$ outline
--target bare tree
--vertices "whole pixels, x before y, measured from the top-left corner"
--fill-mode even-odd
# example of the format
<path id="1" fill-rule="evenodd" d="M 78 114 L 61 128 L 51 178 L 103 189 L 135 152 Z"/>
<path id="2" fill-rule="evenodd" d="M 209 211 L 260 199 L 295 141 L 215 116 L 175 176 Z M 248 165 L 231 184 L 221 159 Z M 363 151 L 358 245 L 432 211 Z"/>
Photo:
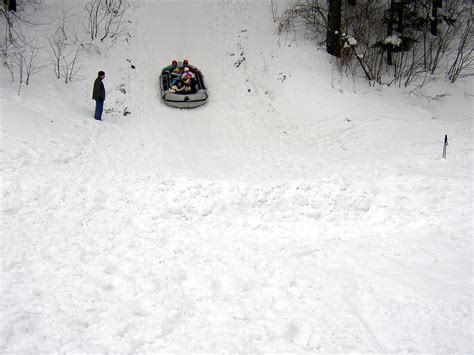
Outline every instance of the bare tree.
<path id="1" fill-rule="evenodd" d="M 66 40 L 64 35 L 62 31 L 58 28 L 54 34 L 48 36 L 48 40 L 50 48 L 50 53 L 53 66 L 54 72 L 58 80 L 61 78 L 61 64 L 64 56 L 64 52 L 66 45 Z"/>
<path id="2" fill-rule="evenodd" d="M 300 27 L 304 29 L 305 33 L 310 33 L 313 39 L 315 39 L 318 43 L 325 42 L 328 25 L 327 12 L 327 7 L 325 7 L 325 1 L 317 0 L 301 0 L 292 6 L 283 13 L 279 20 L 278 28 L 278 32 L 281 33 L 285 31 L 288 31 L 293 28 L 298 28 Z"/>
<path id="3" fill-rule="evenodd" d="M 3 40 L 2 50 L 4 54 L 8 54 L 8 49 L 12 47 L 13 44 L 24 41 L 24 37 L 22 33 L 20 24 L 22 23 L 23 19 L 17 14 L 8 10 L 7 6 L 7 4 L 0 5 L 0 11 L 1 17 L 5 23 L 5 30 Z"/>
<path id="4" fill-rule="evenodd" d="M 16 66 L 18 70 L 18 95 L 20 95 L 21 88 L 23 83 L 24 75 L 25 60 L 24 51 L 22 50 L 15 54 L 16 64 Z"/>
<path id="5" fill-rule="evenodd" d="M 87 19 L 88 21 L 87 27 L 92 41 L 98 36 L 99 30 L 99 26 L 104 18 L 101 9 L 102 0 L 91 0 L 85 5 L 85 9 L 88 15 Z"/>
<path id="6" fill-rule="evenodd" d="M 122 22 L 123 24 L 123 18 L 127 9 L 129 5 L 127 0 L 104 0 L 104 10 L 106 14 L 104 25 L 103 36 L 101 37 L 101 41 L 108 37 L 112 38 L 117 37 L 122 33 L 123 29 Z"/>
<path id="7" fill-rule="evenodd" d="M 3 66 L 9 71 L 12 83 L 13 82 L 14 82 L 15 77 L 14 76 L 14 70 L 15 70 L 14 66 L 13 57 L 12 55 L 8 55 L 3 57 Z"/>
<path id="8" fill-rule="evenodd" d="M 87 14 L 87 29 L 92 41 L 98 38 L 102 41 L 108 38 L 117 39 L 123 32 L 123 18 L 129 6 L 128 0 L 89 0 L 84 7 Z"/>
<path id="9" fill-rule="evenodd" d="M 23 25 L 32 26 L 36 25 L 29 19 L 36 9 L 36 0 L 25 0 L 21 1 L 11 0 L 3 0 L 0 4 L 0 26 L 4 27 L 5 31 L 2 35 L 0 46 L 1 51 L 0 55 L 3 65 L 9 72 L 13 83 L 17 78 L 18 86 L 18 95 L 20 95 L 23 83 L 28 84 L 31 76 L 35 70 L 37 53 L 33 55 L 30 51 L 31 47 L 26 37 L 23 32 Z"/>
<path id="10" fill-rule="evenodd" d="M 25 0 L 21 1 L 7 0 L 3 0 L 0 4 L 0 21 L 1 25 L 6 30 L 2 34 L 2 40 L 0 44 L 1 52 L 0 54 L 3 66 L 10 72 L 12 82 L 18 81 L 18 93 L 20 95 L 22 84 L 28 84 L 32 74 L 37 70 L 37 64 L 38 48 L 32 49 L 36 46 L 30 44 L 23 32 L 23 25 L 30 26 L 37 25 L 29 19 L 36 9 L 36 2 L 39 0 Z"/>
<path id="11" fill-rule="evenodd" d="M 81 53 L 83 49 L 83 44 L 79 43 L 71 52 L 63 55 L 62 58 L 62 64 L 63 64 L 62 68 L 64 76 L 65 82 L 66 84 L 76 79 L 76 74 L 77 75 L 81 68 L 79 65 L 81 56 Z"/>
<path id="12" fill-rule="evenodd" d="M 471 22 L 471 3 L 466 0 L 384 0 L 345 1 L 339 0 L 297 0 L 295 4 L 283 13 L 279 22 L 279 31 L 298 30 L 311 31 L 316 39 L 326 43 L 327 52 L 338 57 L 336 67 L 344 74 L 354 74 L 356 70 L 364 73 L 367 81 L 383 84 L 397 83 L 401 86 L 410 86 L 419 87 L 427 82 L 430 76 L 435 75 L 443 65 L 449 66 L 448 77 L 452 82 L 460 77 L 471 75 L 474 63 L 472 50 L 473 44 Z M 464 28 L 468 22 L 468 29 Z M 452 61 L 448 64 L 450 57 Z"/>
<path id="13" fill-rule="evenodd" d="M 451 51 L 456 33 L 456 28 L 453 26 L 448 26 L 442 31 L 437 31 L 438 35 L 428 43 L 427 47 L 425 47 L 425 69 L 431 74 L 435 74 L 435 73 L 441 62 L 445 57 L 449 51 Z"/>
<path id="14" fill-rule="evenodd" d="M 0 4 L 0 18 L 1 26 L 5 28 L 4 34 L 0 45 L 2 49 L 2 53 L 4 54 L 8 53 L 8 50 L 14 46 L 11 45 L 18 45 L 20 46 L 26 42 L 26 40 L 22 30 L 22 25 L 30 26 L 34 26 L 38 24 L 33 22 L 29 19 L 36 9 L 38 0 L 24 0 L 20 2 L 9 0 L 3 0 Z"/>
<path id="15" fill-rule="evenodd" d="M 348 38 L 352 38 L 356 44 L 350 47 L 353 54 L 351 58 L 362 70 L 366 78 L 370 82 L 374 82 L 381 83 L 384 64 L 383 54 L 385 49 L 375 44 L 384 40 L 386 32 L 385 23 L 379 19 L 384 17 L 385 6 L 376 1 L 362 1 L 345 8 L 345 13 L 343 26 L 343 30 Z M 349 67 L 356 68 L 351 62 L 346 61 Z"/>
<path id="16" fill-rule="evenodd" d="M 459 78 L 470 76 L 474 75 L 473 68 L 474 70 L 474 65 L 473 46 L 474 42 L 472 34 L 472 21 L 470 18 L 466 24 L 466 25 L 462 36 L 459 43 L 457 53 L 455 59 L 451 65 L 448 71 L 448 79 L 453 83 Z"/>
<path id="17" fill-rule="evenodd" d="M 425 78 L 427 74 L 423 67 L 423 53 L 420 45 L 416 45 L 411 51 L 400 51 L 394 54 L 394 68 L 393 81 L 397 82 L 399 86 L 407 87 L 410 85 L 415 83 L 418 79 Z"/>
<path id="18" fill-rule="evenodd" d="M 40 67 L 38 61 L 40 48 L 38 44 L 34 44 L 34 45 L 29 46 L 26 52 L 25 57 L 25 73 L 26 77 L 25 84 L 28 86 L 30 82 L 31 76 L 35 74 L 39 71 Z"/>
<path id="19" fill-rule="evenodd" d="M 278 18 L 278 10 L 277 5 L 275 1 L 276 0 L 270 0 L 270 5 L 273 21 L 276 22 Z"/>

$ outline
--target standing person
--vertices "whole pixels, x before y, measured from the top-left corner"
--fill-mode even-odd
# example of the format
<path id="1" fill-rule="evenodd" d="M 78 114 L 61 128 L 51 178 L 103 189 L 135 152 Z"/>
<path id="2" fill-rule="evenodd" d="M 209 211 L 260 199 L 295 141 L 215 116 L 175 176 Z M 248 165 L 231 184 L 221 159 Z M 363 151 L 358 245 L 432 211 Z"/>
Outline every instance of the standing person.
<path id="1" fill-rule="evenodd" d="M 92 98 L 96 101 L 95 117 L 96 120 L 101 120 L 101 118 L 103 110 L 103 106 L 105 99 L 105 88 L 103 82 L 102 82 L 105 77 L 105 72 L 99 70 L 98 75 L 94 83 Z"/>

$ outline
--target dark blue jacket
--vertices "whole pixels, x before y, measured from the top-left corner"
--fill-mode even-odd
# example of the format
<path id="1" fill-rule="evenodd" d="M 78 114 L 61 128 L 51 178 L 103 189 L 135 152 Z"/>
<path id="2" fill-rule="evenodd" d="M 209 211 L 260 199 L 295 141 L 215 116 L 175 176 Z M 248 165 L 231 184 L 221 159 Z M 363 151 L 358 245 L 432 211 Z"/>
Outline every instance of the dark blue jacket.
<path id="1" fill-rule="evenodd" d="M 94 83 L 92 98 L 92 99 L 100 101 L 104 101 L 105 99 L 105 87 L 100 77 L 101 76 L 97 77 Z"/>

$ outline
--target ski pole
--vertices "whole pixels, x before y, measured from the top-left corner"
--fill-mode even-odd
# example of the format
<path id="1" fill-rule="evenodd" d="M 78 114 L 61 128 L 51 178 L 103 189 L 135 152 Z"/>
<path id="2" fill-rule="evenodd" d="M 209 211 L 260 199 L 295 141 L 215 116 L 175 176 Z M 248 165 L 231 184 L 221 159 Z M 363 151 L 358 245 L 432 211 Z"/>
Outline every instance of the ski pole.
<path id="1" fill-rule="evenodd" d="M 448 140 L 448 136 L 446 134 L 445 136 L 443 149 L 443 153 L 442 155 L 443 159 L 446 159 L 447 151 Z"/>

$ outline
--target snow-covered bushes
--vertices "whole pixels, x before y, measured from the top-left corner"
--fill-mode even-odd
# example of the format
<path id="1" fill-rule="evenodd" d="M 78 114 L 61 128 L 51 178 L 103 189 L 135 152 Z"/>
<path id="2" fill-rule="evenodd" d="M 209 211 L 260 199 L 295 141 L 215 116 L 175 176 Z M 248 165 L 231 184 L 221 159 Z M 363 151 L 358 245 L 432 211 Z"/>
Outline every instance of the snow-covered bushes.
<path id="1" fill-rule="evenodd" d="M 127 9 L 130 6 L 127 0 L 89 0 L 84 8 L 87 14 L 87 30 L 93 42 L 97 37 L 102 41 L 107 38 L 117 39 L 123 32 L 123 19 Z"/>
<path id="2" fill-rule="evenodd" d="M 387 84 L 396 83 L 401 86 L 421 86 L 432 76 L 441 74 L 441 68 L 446 68 L 446 78 L 452 82 L 459 78 L 473 74 L 472 48 L 473 36 L 471 29 L 471 2 L 463 0 L 441 1 L 423 0 L 382 2 L 374 0 L 365 0 L 343 5 L 341 15 L 341 29 L 337 32 L 342 50 L 340 57 L 336 59 L 338 69 L 345 74 L 363 71 L 367 80 L 372 83 Z M 299 0 L 280 17 L 279 31 L 304 30 L 319 46 L 324 44 L 328 27 L 328 15 L 327 2 L 320 0 Z M 350 44 L 348 38 L 353 39 Z"/>
<path id="3" fill-rule="evenodd" d="M 50 3 L 39 0 L 25 0 L 17 2 L 16 10 L 12 10 L 8 2 L 0 1 L 0 26 L 6 30 L 1 34 L 0 55 L 4 70 L 8 71 L 11 81 L 18 83 L 18 94 L 23 84 L 29 84 L 33 75 L 44 68 L 51 68 L 54 75 L 57 79 L 62 79 L 67 83 L 78 79 L 81 66 L 82 55 L 85 49 L 91 46 L 110 48 L 126 31 L 126 25 L 125 16 L 130 5 L 128 0 L 88 0 L 84 6 L 75 6 L 76 13 L 71 12 L 72 5 L 68 7 L 68 2 Z M 54 12 L 56 20 L 50 23 L 40 21 L 39 11 L 47 11 Z M 98 38 L 102 42 L 95 42 Z"/>

